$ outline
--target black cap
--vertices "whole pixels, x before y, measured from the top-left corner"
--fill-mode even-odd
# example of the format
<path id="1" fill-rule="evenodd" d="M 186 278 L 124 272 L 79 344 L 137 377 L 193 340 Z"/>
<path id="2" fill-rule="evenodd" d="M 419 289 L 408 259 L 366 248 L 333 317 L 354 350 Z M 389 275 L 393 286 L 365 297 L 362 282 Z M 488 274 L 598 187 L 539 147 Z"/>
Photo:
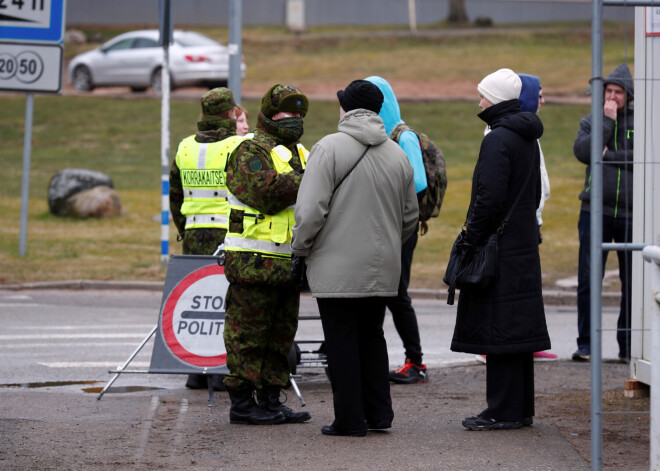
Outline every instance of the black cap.
<path id="1" fill-rule="evenodd" d="M 379 113 L 384 99 L 383 95 L 379 88 L 371 82 L 364 80 L 355 80 L 348 85 L 344 90 L 337 91 L 337 96 L 341 106 L 346 112 L 360 108 Z"/>

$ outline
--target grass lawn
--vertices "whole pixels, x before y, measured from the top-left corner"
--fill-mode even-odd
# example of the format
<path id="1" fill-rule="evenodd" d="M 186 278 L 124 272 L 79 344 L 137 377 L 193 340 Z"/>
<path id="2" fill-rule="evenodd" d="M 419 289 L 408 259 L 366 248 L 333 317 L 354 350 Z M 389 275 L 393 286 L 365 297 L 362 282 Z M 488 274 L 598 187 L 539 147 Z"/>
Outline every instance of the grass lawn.
<path id="1" fill-rule="evenodd" d="M 27 251 L 26 257 L 18 257 L 25 95 L 0 93 L 0 161 L 5 177 L 0 190 L 0 283 L 78 279 L 123 280 L 164 280 L 165 271 L 160 264 L 160 101 L 144 95 L 128 100 L 98 96 L 35 96 Z M 264 91 L 277 80 L 331 94 L 354 78 L 377 74 L 414 86 L 455 86 L 477 80 L 503 65 L 542 76 L 545 97 L 583 93 L 590 74 L 590 25 L 544 25 L 535 32 L 525 27 L 487 36 L 435 37 L 313 38 L 299 41 L 279 28 L 245 28 L 243 50 L 249 70 L 243 86 Z M 429 233 L 420 239 L 413 266 L 412 287 L 444 289 L 442 278 L 452 244 L 464 220 L 470 193 L 471 177 L 485 126 L 477 117 L 477 93 L 473 102 L 430 102 L 401 104 L 403 118 L 412 126 L 429 135 L 446 154 L 449 185 L 440 217 L 431 221 Z M 553 192 L 544 212 L 544 243 L 540 246 L 545 285 L 552 285 L 556 279 L 577 274 L 577 240 L 578 194 L 583 184 L 584 168 L 571 153 L 580 118 L 589 112 L 589 105 L 545 105 L 540 113 L 546 129 L 541 140 Z M 47 205 L 47 189 L 51 176 L 63 168 L 87 168 L 110 174 L 122 201 L 124 214 L 116 219 L 78 221 L 50 216 Z M 337 131 L 338 103 L 312 100 L 302 142 L 309 148 L 324 135 Z M 623 61 L 633 64 L 632 26 L 607 24 L 605 30 L 604 70 L 610 70 Z M 171 160 L 180 140 L 193 133 L 200 108 L 197 102 L 173 101 L 171 105 Z M 226 28 L 195 28 L 226 43 Z M 254 126 L 259 102 L 244 100 Z M 66 46 L 67 58 L 95 45 Z M 181 253 L 174 229 L 170 230 L 170 252 Z M 102 31 L 107 40 L 122 31 L 106 28 L 86 30 L 90 33 Z M 324 28 L 310 33 L 352 32 L 351 28 Z"/>
<path id="2" fill-rule="evenodd" d="M 0 139 L 3 143 L 0 164 L 4 170 L 5 180 L 0 190 L 0 283 L 71 279 L 134 280 L 163 280 L 164 272 L 159 261 L 160 163 L 160 101 L 152 99 L 119 100 L 99 97 L 59 97 L 37 96 L 35 102 L 27 250 L 26 257 L 18 257 L 24 109 L 26 99 L 21 96 L 0 96 L 3 112 L 0 118 Z M 477 157 L 484 124 L 478 119 L 476 102 L 436 102 L 402 105 L 402 114 L 409 124 L 427 133 L 444 151 L 447 161 L 449 185 L 440 217 L 431 221 L 429 233 L 420 239 L 413 266 L 413 287 L 443 288 L 442 278 L 452 243 L 464 219 L 469 199 L 471 174 Z M 541 114 L 546 130 L 542 142 L 552 186 L 552 194 L 544 213 L 544 243 L 540 249 L 546 284 L 576 273 L 578 194 L 582 184 L 584 168 L 572 155 L 572 144 L 579 120 L 589 109 L 583 105 L 544 106 Z M 111 176 L 122 201 L 124 213 L 120 218 L 101 220 L 76 220 L 57 218 L 47 211 L 47 189 L 51 177 L 59 170 L 72 167 L 98 170 Z M 335 102 L 312 102 L 303 143 L 310 148 L 321 137 L 336 130 L 338 108 Z M 193 132 L 198 113 L 198 103 L 171 102 L 172 158 L 179 141 Z M 173 254 L 181 252 L 172 229 L 169 243 Z M 258 102 L 248 101 L 246 105 L 251 115 L 256 116 Z"/>

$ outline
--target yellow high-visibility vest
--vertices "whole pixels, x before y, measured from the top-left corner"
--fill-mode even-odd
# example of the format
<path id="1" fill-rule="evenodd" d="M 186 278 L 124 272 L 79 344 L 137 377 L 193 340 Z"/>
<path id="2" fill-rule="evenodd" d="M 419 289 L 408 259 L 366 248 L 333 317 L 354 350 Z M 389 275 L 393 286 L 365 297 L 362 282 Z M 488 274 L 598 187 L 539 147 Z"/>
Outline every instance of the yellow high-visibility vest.
<path id="1" fill-rule="evenodd" d="M 246 137 L 232 136 L 221 141 L 210 143 L 201 143 L 196 141 L 194 134 L 182 141 L 179 146 L 175 160 L 180 172 L 184 197 L 181 212 L 186 218 L 185 229 L 210 228 L 227 229 L 229 206 L 227 202 L 228 193 L 226 185 L 226 166 L 228 158 L 234 150 Z"/>
<path id="2" fill-rule="evenodd" d="M 227 251 L 257 252 L 272 257 L 291 258 L 291 248 L 292 228 L 295 224 L 294 215 L 295 204 L 274 215 L 263 214 L 257 210 L 248 206 L 242 202 L 230 192 L 228 198 L 230 212 L 235 210 L 243 213 L 243 232 L 232 232 L 230 227 L 224 242 Z M 289 162 L 292 157 L 292 152 L 286 147 L 281 145 L 273 148 L 270 152 L 276 171 L 280 174 L 294 171 Z M 297 148 L 302 167 L 305 168 L 309 152 L 302 144 L 298 144 Z"/>

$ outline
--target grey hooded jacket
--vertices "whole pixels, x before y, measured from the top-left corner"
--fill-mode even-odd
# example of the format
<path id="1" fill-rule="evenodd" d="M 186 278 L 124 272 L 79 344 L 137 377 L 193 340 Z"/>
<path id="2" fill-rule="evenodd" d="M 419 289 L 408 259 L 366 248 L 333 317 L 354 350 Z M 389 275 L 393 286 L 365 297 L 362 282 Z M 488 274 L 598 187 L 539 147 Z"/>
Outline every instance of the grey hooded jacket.
<path id="1" fill-rule="evenodd" d="M 626 65 L 622 63 L 604 81 L 604 87 L 610 83 L 621 86 L 628 93 L 630 100 L 624 108 L 618 111 L 616 121 L 603 115 L 603 144 L 607 149 L 603 156 L 603 214 L 607 216 L 628 218 L 632 217 L 632 207 L 634 120 L 633 106 L 634 90 L 631 72 Z M 590 114 L 581 119 L 577 137 L 574 143 L 573 151 L 578 160 L 587 165 L 585 175 L 585 185 L 578 198 L 582 201 L 582 210 L 590 212 L 591 190 L 591 171 L 590 164 L 591 154 L 590 150 L 591 142 L 592 114 Z"/>
<path id="2" fill-rule="evenodd" d="M 326 297 L 349 298 L 397 295 L 400 275 L 401 245 L 414 231 L 419 217 L 412 168 L 403 150 L 386 135 L 381 118 L 375 113 L 360 108 L 347 113 L 339 122 L 338 132 L 324 137 L 311 150 L 296 202 L 292 244 L 293 254 L 306 257 L 308 281 L 314 297 Z M 336 186 L 364 152 L 368 144 L 371 148 L 335 192 Z"/>

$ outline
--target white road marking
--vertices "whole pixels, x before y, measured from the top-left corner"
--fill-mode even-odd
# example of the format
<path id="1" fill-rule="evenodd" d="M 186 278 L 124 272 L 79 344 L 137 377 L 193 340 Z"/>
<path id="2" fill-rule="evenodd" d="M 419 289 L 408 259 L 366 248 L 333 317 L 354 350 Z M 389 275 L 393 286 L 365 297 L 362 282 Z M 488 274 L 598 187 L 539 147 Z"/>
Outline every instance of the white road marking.
<path id="1" fill-rule="evenodd" d="M 13 327 L 14 330 L 27 331 L 31 330 L 50 331 L 50 330 L 57 331 L 63 331 L 84 330 L 88 329 L 97 330 L 95 329 L 104 330 L 112 330 L 110 329 L 120 330 L 124 332 L 127 330 L 138 330 L 148 332 L 156 323 L 148 325 L 147 324 L 126 326 L 118 325 L 68 325 L 46 326 L 21 326 Z"/>
<path id="2" fill-rule="evenodd" d="M 172 447 L 174 453 L 171 453 L 172 458 L 181 446 L 182 441 L 183 437 L 183 432 L 186 414 L 189 406 L 188 400 L 186 398 L 182 398 L 180 404 L 179 414 L 178 414 L 174 429 L 174 437 Z"/>
<path id="3" fill-rule="evenodd" d="M 98 339 L 127 338 L 143 339 L 148 333 L 143 334 L 133 333 L 120 333 L 100 334 L 96 333 L 78 334 L 40 334 L 26 335 L 22 334 L 16 335 L 0 335 L 0 340 L 10 341 L 15 340 L 42 340 L 65 339 Z"/>
<path id="4" fill-rule="evenodd" d="M 134 457 L 136 461 L 140 461 L 144 454 L 145 449 L 147 445 L 150 432 L 153 425 L 154 420 L 157 409 L 159 405 L 159 396 L 152 396 L 150 407 L 146 419 L 142 423 L 142 428 L 140 437 L 139 442 L 138 449 Z"/>
<path id="5" fill-rule="evenodd" d="M 31 300 L 32 298 L 33 297 L 23 294 L 9 294 L 11 295 L 7 295 L 1 296 L 1 298 L 11 300 Z"/>
<path id="6" fill-rule="evenodd" d="M 53 342 L 51 343 L 31 343 L 7 344 L 0 346 L 0 351 L 9 349 L 36 348 L 56 348 L 60 349 L 71 348 L 94 347 L 98 348 L 101 345 L 104 347 L 117 347 L 130 346 L 137 347 L 136 342 L 104 342 L 100 344 L 98 342 L 90 343 L 86 342 L 76 343 L 69 343 Z"/>
<path id="7" fill-rule="evenodd" d="M 111 361 L 97 361 L 95 362 L 91 361 L 89 362 L 38 362 L 39 365 L 51 368 L 118 368 L 126 361 L 109 362 Z M 150 362 L 132 361 L 128 366 L 137 367 L 149 367 Z"/>
<path id="8" fill-rule="evenodd" d="M 45 306 L 44 304 L 36 303 L 0 303 L 0 308 L 9 307 L 40 307 Z"/>

